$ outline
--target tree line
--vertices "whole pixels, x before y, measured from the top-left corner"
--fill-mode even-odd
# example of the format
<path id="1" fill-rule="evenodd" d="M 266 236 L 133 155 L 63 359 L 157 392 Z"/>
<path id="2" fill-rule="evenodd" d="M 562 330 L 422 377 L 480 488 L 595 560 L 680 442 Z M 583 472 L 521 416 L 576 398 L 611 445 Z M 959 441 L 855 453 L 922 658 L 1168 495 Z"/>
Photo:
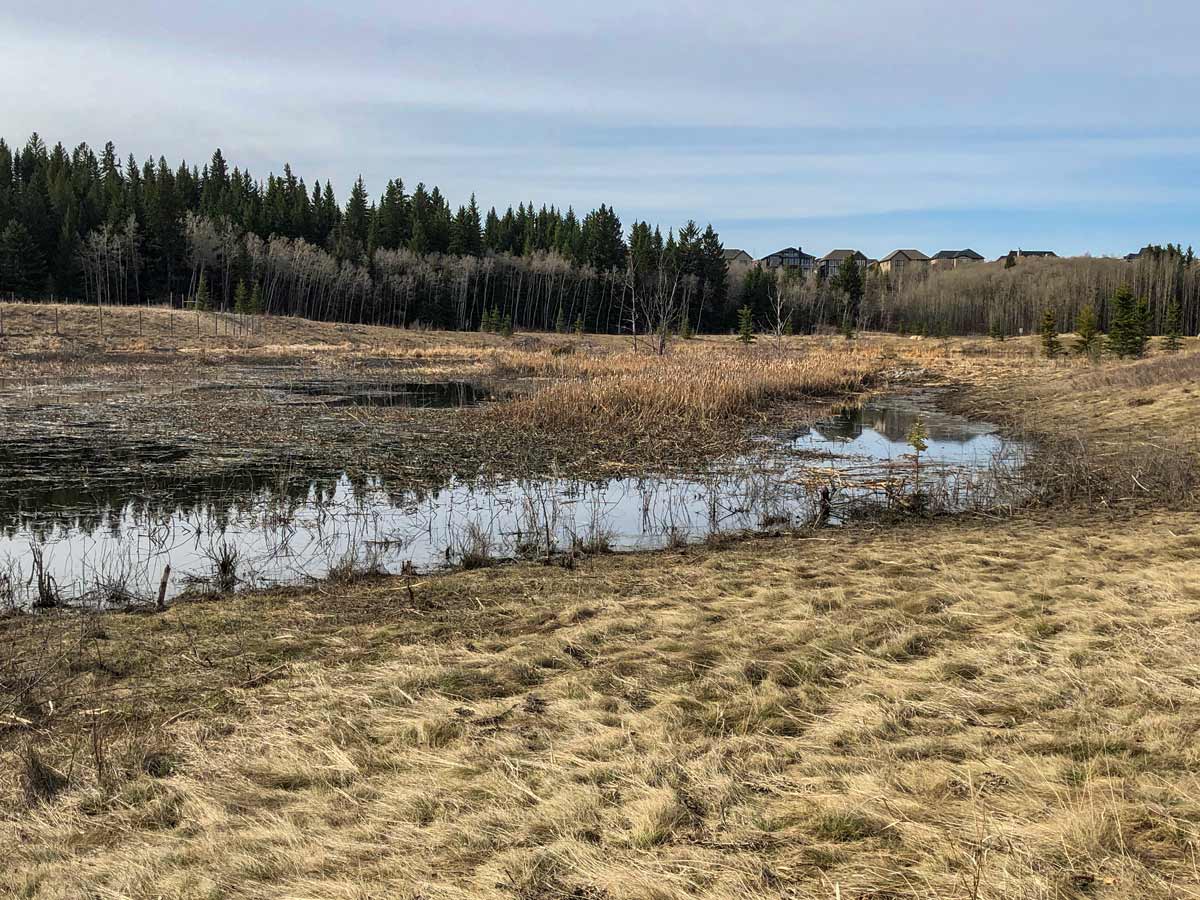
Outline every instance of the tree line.
<path id="1" fill-rule="evenodd" d="M 543 329 L 581 321 L 589 331 L 654 330 L 662 325 L 635 291 L 652 265 L 678 290 L 671 329 L 727 330 L 736 318 L 721 241 L 710 225 L 702 230 L 692 221 L 666 234 L 644 222 L 634 223 L 627 237 L 616 210 L 604 204 L 585 214 L 530 202 L 482 213 L 474 196 L 455 209 L 438 188 L 419 183 L 409 191 L 401 178 L 390 179 L 381 195 L 373 199 L 359 176 L 342 206 L 329 181 L 308 184 L 289 167 L 263 181 L 227 161 L 219 148 L 203 167 L 150 158 L 139 165 L 131 153 L 123 162 L 111 141 L 98 156 L 86 143 L 68 151 L 60 142 L 50 149 L 36 133 L 17 151 L 0 138 L 0 293 L 32 298 L 52 296 L 118 304 L 196 297 L 203 281 L 206 301 L 215 309 L 235 309 L 240 297 L 259 297 L 264 312 L 352 322 L 473 329 L 495 314 L 519 327 Z"/>
<path id="2" fill-rule="evenodd" d="M 1144 309 L 1143 322 L 1146 334 L 1165 335 L 1177 324 L 1181 334 L 1200 333 L 1200 262 L 1190 248 L 1172 244 L 1146 247 L 1134 260 L 1089 257 L 1029 259 L 1010 264 L 973 264 L 953 270 L 914 270 L 891 276 L 848 259 L 832 278 L 802 277 L 797 270 L 769 270 L 757 265 L 732 267 L 731 304 L 747 308 L 756 329 L 782 333 L 837 329 L 847 332 L 868 328 L 914 334 L 988 334 L 999 336 L 1041 332 L 1047 312 L 1065 327 L 1071 327 L 1085 309 L 1095 316 L 1097 329 L 1107 334 L 1125 313 L 1117 299 L 1130 293 Z"/>
<path id="3" fill-rule="evenodd" d="M 1164 247 L 1149 246 L 1134 260 L 1089 257 L 1026 259 L 1015 265 L 975 264 L 954 270 L 903 278 L 893 282 L 869 279 L 864 314 L 872 325 L 896 330 L 1004 335 L 1031 334 L 1040 329 L 1044 315 L 1050 311 L 1057 322 L 1071 327 L 1085 309 L 1093 310 L 1099 330 L 1107 334 L 1125 312 L 1117 300 L 1129 294 L 1145 305 L 1145 328 L 1149 334 L 1166 335 L 1174 307 L 1183 334 L 1200 333 L 1200 264 L 1191 250 L 1170 244 Z"/>

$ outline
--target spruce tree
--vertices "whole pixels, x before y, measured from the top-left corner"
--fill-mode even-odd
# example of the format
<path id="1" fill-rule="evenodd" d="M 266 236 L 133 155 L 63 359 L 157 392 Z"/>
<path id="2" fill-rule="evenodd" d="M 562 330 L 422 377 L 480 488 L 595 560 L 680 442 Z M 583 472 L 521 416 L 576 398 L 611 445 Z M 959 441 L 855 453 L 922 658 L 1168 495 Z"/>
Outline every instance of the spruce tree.
<path id="1" fill-rule="evenodd" d="M 997 317 L 992 320 L 989 329 L 989 334 L 991 338 L 999 342 L 1003 342 L 1006 337 L 1005 331 L 1001 319 Z"/>
<path id="2" fill-rule="evenodd" d="M 211 301 L 205 273 L 201 272 L 199 281 L 195 295 L 195 305 L 198 310 L 203 311 L 207 311 L 211 305 Z"/>
<path id="3" fill-rule="evenodd" d="M 244 280 L 239 280 L 236 286 L 234 295 L 235 299 L 234 308 L 235 312 L 240 315 L 245 315 L 251 313 L 251 304 L 250 295 Z"/>
<path id="4" fill-rule="evenodd" d="M 740 307 L 738 314 L 738 340 L 744 344 L 749 345 L 755 341 L 755 335 L 751 308 L 747 305 Z"/>
<path id="5" fill-rule="evenodd" d="M 1043 314 L 1039 328 L 1041 343 L 1044 356 L 1049 359 L 1055 359 L 1062 354 L 1063 349 L 1058 336 L 1055 312 L 1051 309 L 1047 309 Z"/>
<path id="6" fill-rule="evenodd" d="M 1106 349 L 1115 356 L 1122 358 L 1137 354 L 1138 341 L 1137 334 L 1140 328 L 1136 301 L 1128 285 L 1121 285 L 1113 297 L 1112 310 L 1106 344 Z"/>
<path id="7" fill-rule="evenodd" d="M 565 315 L 563 308 L 559 305 L 555 325 L 555 332 L 559 334 L 565 334 L 567 329 Z"/>
<path id="8" fill-rule="evenodd" d="M 1135 326 L 1131 340 L 1131 355 L 1137 358 L 1144 357 L 1147 351 L 1152 324 L 1152 316 L 1148 299 L 1142 297 L 1136 304 Z"/>
<path id="9" fill-rule="evenodd" d="M 1078 339 L 1074 348 L 1075 352 L 1079 355 L 1095 356 L 1098 352 L 1100 344 L 1100 335 L 1095 308 L 1091 304 L 1081 308 L 1077 316 L 1075 329 Z"/>
<path id="10" fill-rule="evenodd" d="M 1165 352 L 1172 353 L 1176 352 L 1181 348 L 1182 328 L 1182 318 L 1180 305 L 1177 299 L 1172 299 L 1167 310 L 1162 348 Z"/>
<path id="11" fill-rule="evenodd" d="M 583 317 L 581 313 L 577 318 L 574 324 L 574 333 L 578 336 L 582 336 L 585 331 L 585 325 Z"/>
<path id="12" fill-rule="evenodd" d="M 251 314 L 258 315 L 262 315 L 265 311 L 265 307 L 261 284 L 261 282 L 256 281 L 251 291 L 249 303 L 249 310 Z"/>

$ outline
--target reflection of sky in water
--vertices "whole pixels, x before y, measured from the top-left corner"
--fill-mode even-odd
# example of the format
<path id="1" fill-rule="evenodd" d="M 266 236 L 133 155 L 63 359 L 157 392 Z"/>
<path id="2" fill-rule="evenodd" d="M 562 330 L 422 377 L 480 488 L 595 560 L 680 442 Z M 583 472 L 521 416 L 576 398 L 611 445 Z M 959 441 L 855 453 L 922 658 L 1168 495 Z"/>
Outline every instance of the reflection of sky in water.
<path id="1" fill-rule="evenodd" d="M 906 437 L 919 414 L 929 432 L 928 471 L 967 499 L 1004 446 L 988 427 L 891 401 L 836 415 L 783 441 L 764 442 L 758 455 L 717 462 L 703 472 L 667 477 L 618 478 L 591 482 L 554 479 L 449 484 L 424 494 L 390 492 L 378 478 L 352 482 L 344 476 L 282 489 L 267 482 L 192 486 L 191 496 L 165 494 L 153 500 L 128 494 L 91 502 L 79 491 L 72 507 L 60 490 L 38 528 L 28 520 L 0 536 L 0 561 L 8 560 L 10 582 L 21 591 L 30 578 L 31 542 L 43 545 L 47 569 L 67 596 L 100 584 L 122 583 L 138 596 L 154 596 L 165 564 L 172 565 L 172 594 L 184 588 L 186 575 L 205 576 L 212 572 L 212 557 L 224 541 L 237 548 L 241 561 L 239 575 L 250 585 L 293 582 L 323 575 L 349 555 L 396 573 L 407 561 L 424 570 L 456 560 L 469 525 L 488 534 L 494 555 L 512 555 L 531 542 L 544 554 L 547 540 L 561 550 L 602 532 L 615 550 L 659 548 L 679 536 L 693 541 L 714 532 L 734 532 L 813 520 L 820 485 L 838 477 L 847 497 L 868 498 L 873 488 L 856 488 L 854 479 L 876 482 L 911 451 Z"/>
<path id="2" fill-rule="evenodd" d="M 795 438 L 791 445 L 794 449 L 836 454 L 857 459 L 897 460 L 914 452 L 907 438 L 918 418 L 926 425 L 928 450 L 921 456 L 934 462 L 971 466 L 987 465 L 1003 444 L 992 426 L 924 409 L 912 403 L 898 400 L 883 403 L 870 401 L 860 409 L 847 410 L 813 425 L 807 433 Z"/>

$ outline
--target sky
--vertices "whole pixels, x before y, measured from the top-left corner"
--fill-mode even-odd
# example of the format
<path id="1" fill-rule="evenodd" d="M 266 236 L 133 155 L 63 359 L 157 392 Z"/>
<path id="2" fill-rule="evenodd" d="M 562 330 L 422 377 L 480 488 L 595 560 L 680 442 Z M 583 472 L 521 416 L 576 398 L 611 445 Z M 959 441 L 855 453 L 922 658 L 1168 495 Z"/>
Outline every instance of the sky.
<path id="1" fill-rule="evenodd" d="M 177 4 L 139 0 L 60 0 L 39 4 L 0 2 L 0 134 L 19 145 L 35 130 L 49 143 L 116 143 L 119 153 L 204 163 L 218 145 L 228 160 L 262 177 L 290 162 L 299 176 L 331 180 L 341 200 L 359 173 L 376 196 L 392 177 L 439 186 L 455 205 L 474 192 L 483 208 L 531 201 L 584 210 L 614 204 L 624 222 L 712 223 L 726 244 L 759 256 L 796 244 L 819 256 L 831 248 L 857 248 L 876 258 L 896 248 L 976 250 L 992 258 L 1016 248 L 1118 256 L 1148 243 L 1200 242 L 1200 4 L 1183 0 L 1019 0 L 776 2 L 514 0 L 507 3 L 266 0 Z"/>

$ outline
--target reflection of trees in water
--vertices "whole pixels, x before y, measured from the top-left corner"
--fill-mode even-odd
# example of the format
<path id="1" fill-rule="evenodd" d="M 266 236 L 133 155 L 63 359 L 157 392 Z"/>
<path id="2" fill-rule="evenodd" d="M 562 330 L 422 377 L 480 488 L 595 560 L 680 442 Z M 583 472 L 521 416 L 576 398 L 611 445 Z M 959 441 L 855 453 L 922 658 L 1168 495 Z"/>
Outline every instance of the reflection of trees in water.
<path id="1" fill-rule="evenodd" d="M 272 389 L 288 393 L 317 398 L 326 398 L 326 405 L 346 405 L 421 408 L 454 408 L 473 405 L 493 398 L 490 391 L 476 383 L 460 381 L 436 382 L 331 381 L 327 379 L 291 381 Z"/>
<path id="2" fill-rule="evenodd" d="M 274 465 L 206 475 L 172 474 L 115 474 L 90 480 L 52 484 L 27 483 L 12 486 L 0 493 L 0 532 L 10 538 L 25 532 L 41 542 L 65 531 L 96 532 L 105 530 L 117 537 L 123 526 L 175 518 L 207 520 L 214 530 L 223 530 L 248 511 L 261 510 L 281 522 L 303 507 L 325 508 L 336 503 L 339 486 L 349 487 L 350 499 L 365 505 L 382 489 L 396 506 L 426 493 L 427 487 L 406 482 L 403 487 L 389 485 L 386 478 L 336 470 L 299 472 Z"/>
<path id="3" fill-rule="evenodd" d="M 880 406 L 869 403 L 861 407 L 841 409 L 831 416 L 813 425 L 813 429 L 827 441 L 850 441 L 861 437 L 865 430 L 870 429 L 896 444 L 905 444 L 915 422 L 919 419 L 924 420 L 929 437 L 940 442 L 965 444 L 977 435 L 966 424 L 944 415 L 902 406 Z"/>

